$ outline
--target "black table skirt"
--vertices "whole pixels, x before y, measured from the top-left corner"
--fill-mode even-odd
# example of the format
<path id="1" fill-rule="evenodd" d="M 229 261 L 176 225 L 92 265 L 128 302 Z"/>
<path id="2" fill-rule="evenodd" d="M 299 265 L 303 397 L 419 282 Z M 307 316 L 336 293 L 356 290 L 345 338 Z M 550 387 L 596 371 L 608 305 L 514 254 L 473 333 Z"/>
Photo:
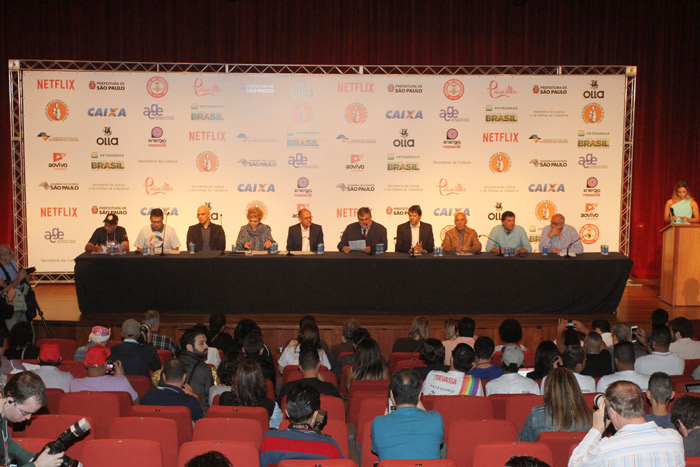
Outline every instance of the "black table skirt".
<path id="1" fill-rule="evenodd" d="M 346 254 L 334 252 L 309 256 L 291 256 L 273 255 L 255 256 L 194 254 L 183 252 L 177 255 L 146 257 L 132 253 L 121 256 L 83 254 L 76 258 L 75 279 L 79 307 L 82 313 L 138 313 L 152 308 L 162 312 L 207 313 L 218 311 L 229 313 L 306 313 L 403 314 L 413 316 L 419 314 L 483 314 L 556 313 L 569 315 L 614 312 L 622 296 L 633 263 L 627 256 L 612 253 L 608 256 L 590 253 L 571 258 L 537 254 L 524 257 L 496 257 L 489 253 L 471 256 L 425 256 L 410 258 L 407 254 L 395 253 L 373 256 L 358 253 Z"/>

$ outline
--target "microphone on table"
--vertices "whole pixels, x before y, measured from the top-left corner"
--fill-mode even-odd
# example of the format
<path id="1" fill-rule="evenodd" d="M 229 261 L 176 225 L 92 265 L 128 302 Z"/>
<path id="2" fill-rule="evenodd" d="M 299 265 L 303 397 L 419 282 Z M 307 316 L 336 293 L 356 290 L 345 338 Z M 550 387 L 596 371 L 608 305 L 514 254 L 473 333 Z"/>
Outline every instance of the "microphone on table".
<path id="1" fill-rule="evenodd" d="M 485 237 L 494 242 L 498 247 L 499 252 L 495 255 L 498 256 L 503 256 L 501 245 L 494 239 L 493 240 L 490 236 L 483 234 L 482 234 L 478 236 L 481 237 Z"/>
<path id="2" fill-rule="evenodd" d="M 161 250 L 161 256 L 164 255 L 164 247 L 166 239 L 167 227 L 167 223 L 170 213 L 169 210 L 166 214 L 164 226 L 163 231 L 163 238 Z"/>
<path id="3" fill-rule="evenodd" d="M 223 226 L 223 214 L 221 213 L 219 213 L 220 226 L 222 227 L 222 232 L 224 231 Z M 224 245 L 222 250 L 221 255 L 224 255 L 225 253 L 226 244 L 225 243 L 225 232 L 224 235 Z"/>
<path id="4" fill-rule="evenodd" d="M 572 245 L 580 241 L 581 241 L 581 237 L 577 237 L 577 239 L 572 242 L 568 245 L 567 244 L 566 251 L 566 257 L 571 257 L 569 254 L 569 250 Z"/>

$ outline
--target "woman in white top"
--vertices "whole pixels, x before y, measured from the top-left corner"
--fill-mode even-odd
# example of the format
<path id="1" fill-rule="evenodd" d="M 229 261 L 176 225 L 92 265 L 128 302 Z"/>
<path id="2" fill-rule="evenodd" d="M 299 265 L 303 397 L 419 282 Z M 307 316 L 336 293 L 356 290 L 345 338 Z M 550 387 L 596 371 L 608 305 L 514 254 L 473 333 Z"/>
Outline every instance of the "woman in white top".
<path id="1" fill-rule="evenodd" d="M 304 343 L 318 349 L 320 364 L 330 369 L 331 365 L 328 357 L 322 347 L 318 327 L 315 323 L 307 322 L 300 330 L 296 340 L 292 340 L 283 351 L 278 361 L 278 366 L 280 374 L 282 374 L 285 366 L 290 365 L 298 365 L 301 344 Z"/>

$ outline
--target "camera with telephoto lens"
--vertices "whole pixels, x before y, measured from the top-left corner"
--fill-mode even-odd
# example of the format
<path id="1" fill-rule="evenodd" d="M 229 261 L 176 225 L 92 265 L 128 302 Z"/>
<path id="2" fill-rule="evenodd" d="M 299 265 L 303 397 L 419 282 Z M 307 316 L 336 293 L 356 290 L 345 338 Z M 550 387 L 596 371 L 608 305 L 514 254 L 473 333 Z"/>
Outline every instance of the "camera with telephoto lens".
<path id="1" fill-rule="evenodd" d="M 32 460 L 33 462 L 48 446 L 49 450 L 48 453 L 53 454 L 64 453 L 68 449 L 91 428 L 89 422 L 84 418 L 82 418 L 58 436 L 57 440 L 47 443 L 37 454 Z M 62 458 L 61 467 L 81 467 L 82 463 L 69 457 L 64 454 Z"/>
<path id="2" fill-rule="evenodd" d="M 150 331 L 151 327 L 148 323 L 145 323 L 140 326 L 139 333 L 139 335 L 137 339 L 137 342 L 141 345 L 145 345 L 148 341 L 148 332 Z"/>
<path id="3" fill-rule="evenodd" d="M 594 406 L 594 409 L 597 410 L 599 409 L 602 401 L 606 399 L 604 394 L 597 394 L 594 398 L 593 402 Z M 609 418 L 608 419 L 607 406 L 604 415 L 604 424 Z"/>
<path id="4" fill-rule="evenodd" d="M 28 275 L 32 274 L 36 272 L 36 268 L 34 267 L 29 267 L 25 269 L 25 270 Z"/>
<path id="5" fill-rule="evenodd" d="M 315 424 L 314 425 L 313 430 L 317 432 L 317 433 L 321 433 L 321 432 L 326 425 L 328 419 L 327 415 L 327 411 L 323 410 L 319 410 L 318 413 Z"/>

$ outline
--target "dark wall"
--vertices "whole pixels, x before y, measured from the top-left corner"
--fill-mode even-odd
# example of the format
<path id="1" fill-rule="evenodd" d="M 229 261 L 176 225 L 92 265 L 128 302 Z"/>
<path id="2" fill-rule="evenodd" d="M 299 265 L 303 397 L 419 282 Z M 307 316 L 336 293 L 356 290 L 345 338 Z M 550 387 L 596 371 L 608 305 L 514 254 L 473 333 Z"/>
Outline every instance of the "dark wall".
<path id="1" fill-rule="evenodd" d="M 8 89 L 6 61 L 10 58 L 109 61 L 267 63 L 273 64 L 528 65 L 638 65 L 631 237 L 631 255 L 635 265 L 632 274 L 649 278 L 659 274 L 663 206 L 678 179 L 686 179 L 692 188 L 700 191 L 700 168 L 696 156 L 700 147 L 699 91 L 700 61 L 700 1 L 688 0 L 528 0 L 523 7 L 512 0 L 119 0 L 7 0 L 0 2 L 0 61 L 4 69 L 0 76 L 0 90 Z M 0 200 L 0 242 L 12 241 L 11 171 L 8 92 L 0 92 Z"/>

